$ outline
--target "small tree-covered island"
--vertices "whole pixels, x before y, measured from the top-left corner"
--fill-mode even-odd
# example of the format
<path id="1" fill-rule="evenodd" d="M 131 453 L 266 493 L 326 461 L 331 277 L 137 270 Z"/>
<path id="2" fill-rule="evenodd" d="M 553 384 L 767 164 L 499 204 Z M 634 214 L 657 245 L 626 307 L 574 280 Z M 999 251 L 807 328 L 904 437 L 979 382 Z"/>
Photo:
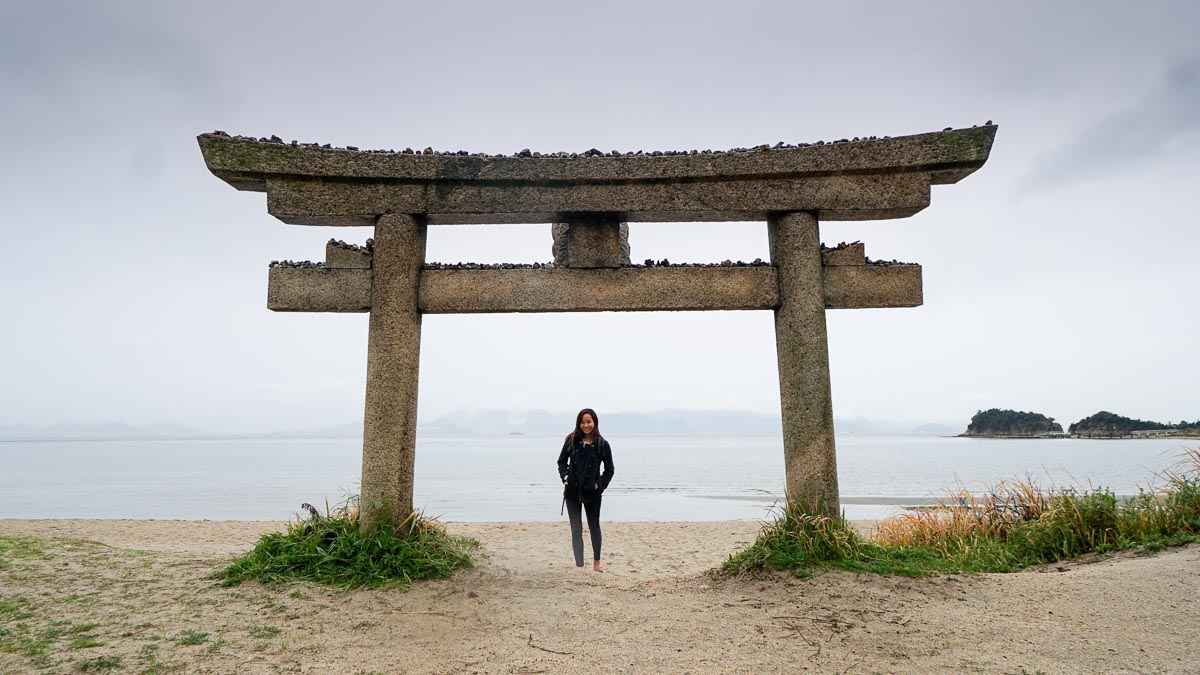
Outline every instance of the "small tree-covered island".
<path id="1" fill-rule="evenodd" d="M 1008 410 L 995 408 L 977 412 L 973 417 L 966 431 L 959 436 L 968 437 L 1011 438 L 1062 438 L 1071 437 L 1094 438 L 1150 438 L 1166 436 L 1200 437 L 1200 420 L 1190 422 L 1183 420 L 1177 424 L 1163 423 L 1130 418 L 1103 410 L 1072 424 L 1065 433 L 1061 425 L 1052 418 L 1039 413 Z"/>
<path id="2" fill-rule="evenodd" d="M 1130 418 L 1106 411 L 1100 411 L 1069 426 L 1069 434 L 1084 437 L 1120 437 L 1193 436 L 1200 435 L 1200 420 L 1193 422 L 1181 421 L 1177 424 L 1163 423 Z"/>
<path id="3" fill-rule="evenodd" d="M 967 429 L 961 436 L 998 437 L 1038 437 L 1053 433 L 1061 434 L 1063 430 L 1061 425 L 1052 418 L 1039 413 L 997 409 L 997 408 L 977 412 L 973 417 Z"/>

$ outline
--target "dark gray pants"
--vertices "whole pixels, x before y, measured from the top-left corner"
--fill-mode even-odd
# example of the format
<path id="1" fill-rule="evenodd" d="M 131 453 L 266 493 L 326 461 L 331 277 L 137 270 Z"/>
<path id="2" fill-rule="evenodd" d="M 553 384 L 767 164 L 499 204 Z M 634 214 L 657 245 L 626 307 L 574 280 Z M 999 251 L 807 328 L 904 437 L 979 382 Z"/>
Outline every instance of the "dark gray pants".
<path id="1" fill-rule="evenodd" d="M 599 520 L 601 501 L 598 496 L 592 503 L 582 503 L 569 497 L 565 499 L 566 509 L 569 517 L 573 549 L 576 565 L 584 566 L 581 512 L 581 507 L 586 513 L 594 560 L 598 561 L 601 557 L 602 536 Z"/>

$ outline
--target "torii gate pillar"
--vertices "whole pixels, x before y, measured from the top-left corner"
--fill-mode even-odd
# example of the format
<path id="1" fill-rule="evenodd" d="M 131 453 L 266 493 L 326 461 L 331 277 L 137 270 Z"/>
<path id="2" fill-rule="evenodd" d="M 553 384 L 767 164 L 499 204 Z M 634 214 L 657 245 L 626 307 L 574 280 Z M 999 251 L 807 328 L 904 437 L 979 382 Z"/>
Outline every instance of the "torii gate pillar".
<path id="1" fill-rule="evenodd" d="M 381 515 L 404 519 L 412 509 L 417 416 L 419 360 L 422 318 L 418 308 L 419 279 L 426 248 L 426 224 L 415 216 L 387 214 L 380 217 L 375 226 L 370 313 L 360 508 L 365 523 Z"/>
<path id="2" fill-rule="evenodd" d="M 804 502 L 812 509 L 818 506 L 810 501 L 816 500 L 829 516 L 837 516 L 839 505 L 826 322 L 821 248 L 817 218 L 808 211 L 769 215 L 768 230 L 771 261 L 777 270 L 779 303 L 774 312 L 781 404 L 787 497 L 789 501 Z"/>

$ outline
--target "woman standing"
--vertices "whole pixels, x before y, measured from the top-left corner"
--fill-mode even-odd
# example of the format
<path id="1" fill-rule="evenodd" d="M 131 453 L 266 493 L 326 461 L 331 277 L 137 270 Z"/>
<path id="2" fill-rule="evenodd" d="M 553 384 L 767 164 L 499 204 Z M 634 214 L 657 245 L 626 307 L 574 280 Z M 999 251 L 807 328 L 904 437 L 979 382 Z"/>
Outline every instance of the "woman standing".
<path id="1" fill-rule="evenodd" d="M 599 573 L 602 538 L 599 519 L 602 494 L 611 480 L 614 473 L 610 444 L 599 434 L 597 414 L 592 409 L 586 408 L 578 412 L 574 431 L 567 435 L 557 463 L 560 477 L 564 485 L 564 503 L 570 522 L 573 549 L 576 565 L 580 567 L 584 566 L 581 511 L 585 509 L 593 552 L 593 570 Z"/>

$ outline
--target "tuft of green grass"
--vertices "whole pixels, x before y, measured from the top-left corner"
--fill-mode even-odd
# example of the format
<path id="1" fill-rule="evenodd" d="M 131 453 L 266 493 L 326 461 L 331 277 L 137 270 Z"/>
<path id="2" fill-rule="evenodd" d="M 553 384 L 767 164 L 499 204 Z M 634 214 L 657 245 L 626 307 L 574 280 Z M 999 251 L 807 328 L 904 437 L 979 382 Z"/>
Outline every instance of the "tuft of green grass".
<path id="1" fill-rule="evenodd" d="M 70 644 L 68 649 L 76 650 L 103 646 L 107 643 L 100 641 L 93 636 L 89 635 L 85 635 L 73 639 Z"/>
<path id="2" fill-rule="evenodd" d="M 872 540 L 856 534 L 843 517 L 834 518 L 822 515 L 821 503 L 812 508 L 802 503 L 785 504 L 776 520 L 765 525 L 754 544 L 728 558 L 722 570 L 733 574 L 764 568 L 787 570 L 804 577 L 827 568 L 916 576 L 937 572 L 1007 572 L 1082 556 L 1134 549 L 1151 552 L 1200 540 L 1200 450 L 1185 450 L 1178 469 L 1161 475 L 1164 484 L 1123 501 L 1106 489 L 1051 491 L 1018 481 L 1003 483 L 981 497 L 959 492 L 934 509 L 896 515 L 880 523 Z"/>
<path id="3" fill-rule="evenodd" d="M 44 560 L 56 557 L 46 551 L 46 540 L 29 537 L 4 535 L 0 537 L 0 563 L 20 559 Z"/>
<path id="4" fill-rule="evenodd" d="M 7 622 L 12 622 L 24 620 L 33 617 L 35 604 L 28 599 L 22 596 L 0 596 L 0 620 Z"/>
<path id="5" fill-rule="evenodd" d="M 122 662 L 119 656 L 100 656 L 91 659 L 76 661 L 74 665 L 75 670 L 82 672 L 100 672 L 120 669 L 122 666 Z"/>
<path id="6" fill-rule="evenodd" d="M 249 632 L 252 637 L 260 639 L 267 639 L 275 637 L 282 632 L 280 628 L 272 626 L 263 625 L 251 627 Z"/>
<path id="7" fill-rule="evenodd" d="M 141 667 L 138 672 L 142 675 L 151 675 L 159 673 L 178 671 L 183 667 L 179 664 L 171 664 L 165 663 L 159 660 L 159 648 L 158 644 L 150 643 L 142 646 L 141 650 L 137 653 L 137 663 Z"/>
<path id="8" fill-rule="evenodd" d="M 184 629 L 175 639 L 181 646 L 194 646 L 202 644 L 208 641 L 209 633 L 199 632 L 189 629 Z"/>
<path id="9" fill-rule="evenodd" d="M 252 578 L 271 584 L 304 580 L 327 584 L 343 590 L 359 587 L 407 587 L 416 579 L 448 577 L 457 569 L 474 566 L 471 551 L 479 545 L 474 539 L 450 535 L 442 524 L 417 512 L 399 522 L 382 514 L 369 527 L 361 524 L 357 502 L 353 499 L 323 516 L 314 511 L 309 518 L 290 523 L 286 532 L 263 535 L 254 548 L 214 575 L 226 587 Z"/>
<path id="10" fill-rule="evenodd" d="M 97 623 L 90 623 L 71 626 L 65 633 L 76 636 L 71 641 L 69 645 L 69 649 L 76 650 L 103 646 L 107 643 L 100 641 L 91 633 L 101 625 Z"/>
<path id="11" fill-rule="evenodd" d="M 31 659 L 39 667 L 49 664 L 49 652 L 61 637 L 79 636 L 71 640 L 83 638 L 94 639 L 92 635 L 79 635 L 93 630 L 99 624 L 84 624 L 74 627 L 69 621 L 59 620 L 50 621 L 45 627 L 40 628 L 23 620 L 16 620 L 0 626 L 0 652 L 22 654 Z M 28 608 L 22 618 L 36 618 L 32 611 L 33 605 L 20 605 Z"/>

